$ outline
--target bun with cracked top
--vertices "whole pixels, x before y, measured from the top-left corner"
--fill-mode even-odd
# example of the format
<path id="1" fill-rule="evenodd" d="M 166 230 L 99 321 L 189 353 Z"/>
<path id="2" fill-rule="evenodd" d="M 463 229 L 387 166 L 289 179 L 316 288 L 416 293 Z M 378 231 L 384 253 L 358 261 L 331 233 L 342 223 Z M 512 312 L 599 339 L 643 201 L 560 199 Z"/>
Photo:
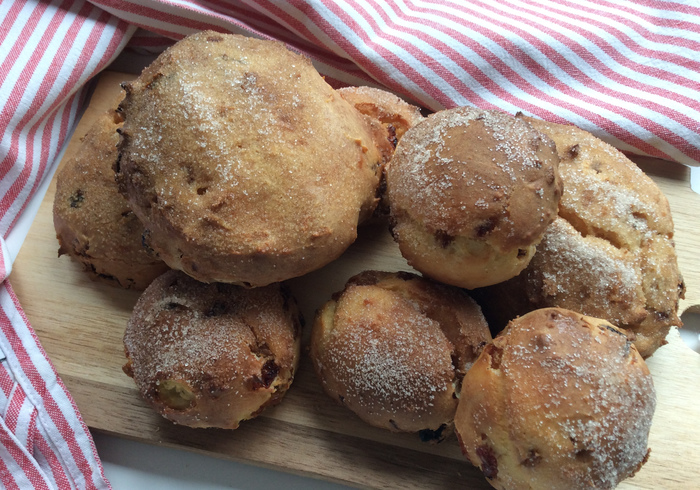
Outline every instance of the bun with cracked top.
<path id="1" fill-rule="evenodd" d="M 497 327 L 515 316 L 536 308 L 558 306 L 610 321 L 633 334 L 636 347 L 645 359 L 663 344 L 671 326 L 682 326 L 678 313 L 679 299 L 683 298 L 685 286 L 678 267 L 674 241 L 674 226 L 668 201 L 656 184 L 635 164 L 619 151 L 591 134 L 576 127 L 528 119 L 531 124 L 554 140 L 560 155 L 560 172 L 564 187 L 557 219 L 549 226 L 528 267 L 517 278 L 477 293 L 486 311 L 505 312 L 503 297 L 517 305 L 510 309 L 505 319 L 491 322 Z"/>
<path id="2" fill-rule="evenodd" d="M 310 356 L 317 374 L 327 394 L 351 410 L 368 424 L 393 431 L 418 432 L 424 440 L 443 439 L 452 424 L 462 377 L 485 344 L 491 337 L 486 323 L 477 304 L 464 291 L 409 273 L 366 271 L 350 279 L 343 290 L 317 312 L 311 335 Z"/>
<path id="3" fill-rule="evenodd" d="M 490 484 L 496 488 L 509 490 L 539 488 L 567 489 L 614 488 L 620 481 L 635 474 L 646 461 L 649 453 L 647 442 L 655 406 L 655 393 L 651 376 L 645 363 L 626 334 L 606 321 L 559 308 L 547 308 L 534 311 L 516 319 L 483 350 L 479 358 L 464 378 L 461 397 L 455 418 L 455 427 L 463 452 L 472 463 L 481 468 Z"/>
<path id="4" fill-rule="evenodd" d="M 124 372 L 133 378 L 142 396 L 156 412 L 175 423 L 192 427 L 212 427 L 236 429 L 241 421 L 255 417 L 266 407 L 279 403 L 293 381 L 299 358 L 301 327 L 300 315 L 295 302 L 284 285 L 277 284 L 251 289 L 223 283 L 206 284 L 199 282 L 179 271 L 172 270 L 157 278 L 144 292 L 137 302 L 124 335 L 126 362 Z"/>
<path id="5" fill-rule="evenodd" d="M 383 127 L 372 125 L 324 81 L 307 58 L 289 51 L 282 43 L 207 31 L 186 37 L 159 56 L 134 82 L 125 85 L 127 95 L 120 108 L 125 115 L 117 173 L 122 190 L 148 231 L 149 244 L 168 265 L 204 282 L 223 282 L 256 287 L 302 275 L 335 260 L 356 238 L 358 223 L 372 214 L 378 200 L 376 194 L 384 157 L 380 147 L 389 144 Z"/>
<path id="6" fill-rule="evenodd" d="M 526 267 L 546 228 L 556 216 L 562 187 L 558 172 L 558 156 L 553 142 L 526 122 L 501 112 L 462 107 L 435 113 L 406 132 L 386 169 L 387 201 L 390 208 L 393 233 L 403 255 L 411 266 L 428 276 L 446 283 L 471 289 L 497 283 L 513 277 Z"/>

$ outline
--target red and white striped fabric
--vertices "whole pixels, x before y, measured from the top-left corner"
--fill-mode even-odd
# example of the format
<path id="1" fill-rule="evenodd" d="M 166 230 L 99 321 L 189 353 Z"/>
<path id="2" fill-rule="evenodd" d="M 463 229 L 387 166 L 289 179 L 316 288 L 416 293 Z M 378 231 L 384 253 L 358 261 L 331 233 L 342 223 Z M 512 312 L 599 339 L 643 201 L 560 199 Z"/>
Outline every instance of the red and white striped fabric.
<path id="1" fill-rule="evenodd" d="M 512 112 L 520 111 L 556 122 L 569 122 L 590 131 L 623 150 L 693 164 L 700 163 L 700 138 L 697 131 L 700 118 L 700 61 L 696 55 L 700 48 L 700 6 L 697 1 L 553 0 L 383 1 L 222 1 L 152 0 L 135 3 L 119 0 L 93 0 L 94 4 L 131 23 L 175 40 L 202 28 L 233 32 L 248 31 L 262 37 L 279 39 L 312 58 L 321 73 L 344 84 L 380 84 L 432 110 L 468 104 Z"/>
<path id="2" fill-rule="evenodd" d="M 12 261 L 4 240 L 45 176 L 50 174 L 62 146 L 70 136 L 89 95 L 88 81 L 107 65 L 123 48 L 136 28 L 86 2 L 4 2 L 0 4 L 0 160 L 0 281 L 0 416 L 0 487 L 10 489 L 109 488 L 89 432 L 79 415 L 70 395 L 56 373 L 22 311 L 9 283 L 5 279 L 10 274 Z"/>
<path id="3" fill-rule="evenodd" d="M 90 81 L 128 45 L 157 51 L 192 32 L 207 29 L 281 40 L 291 48 L 308 55 L 332 84 L 374 85 L 390 89 L 431 110 L 468 104 L 512 112 L 520 111 L 557 122 L 570 122 L 590 131 L 626 151 L 700 165 L 700 6 L 696 0 L 500 0 L 427 1 L 419 0 L 374 1 L 140 0 L 12 0 L 0 2 L 0 199 L 0 416 L 0 481 L 5 488 L 108 488 L 88 430 L 26 319 L 8 281 L 12 260 L 4 241 L 45 177 L 50 176 L 60 150 L 69 138 L 89 95 Z"/>
<path id="4" fill-rule="evenodd" d="M 80 417 L 72 399 L 40 346 L 38 338 L 33 333 L 10 286 L 4 283 L 0 300 L 0 348 L 4 355 L 0 369 L 0 405 L 3 409 L 0 424 L 0 478 L 3 488 L 34 489 L 100 489 L 109 488 L 90 434 Z"/>

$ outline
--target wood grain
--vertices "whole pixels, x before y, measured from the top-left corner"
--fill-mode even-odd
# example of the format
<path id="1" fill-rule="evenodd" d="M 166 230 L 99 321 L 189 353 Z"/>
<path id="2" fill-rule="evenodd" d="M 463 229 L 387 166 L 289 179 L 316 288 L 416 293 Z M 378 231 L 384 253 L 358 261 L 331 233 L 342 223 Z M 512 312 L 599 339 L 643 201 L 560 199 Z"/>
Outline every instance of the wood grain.
<path id="1" fill-rule="evenodd" d="M 193 429 L 173 425 L 151 411 L 140 398 L 132 380 L 120 371 L 124 358 L 121 336 L 138 294 L 91 281 L 69 257 L 58 258 L 51 210 L 56 183 L 52 183 L 14 266 L 10 281 L 33 327 L 88 424 L 93 429 L 149 443 L 165 445 L 361 487 L 384 488 L 490 488 L 479 471 L 463 459 L 454 436 L 439 444 L 423 444 L 413 434 L 394 434 L 368 426 L 323 394 L 307 359 L 303 359 L 295 383 L 282 404 L 245 423 L 236 431 Z M 700 356 L 685 346 L 674 328 L 666 344 L 648 361 L 658 393 L 658 405 L 650 436 L 651 459 L 635 477 L 622 483 L 619 488 L 696 488 L 700 477 L 700 398 L 696 385 L 700 375 Z M 384 227 L 363 228 L 358 240 L 339 260 L 318 271 L 289 282 L 308 321 L 316 309 L 353 274 L 365 269 L 410 270 Z M 700 262 L 697 257 L 700 198 L 688 188 L 688 168 L 652 159 L 636 159 L 642 168 L 656 181 L 669 198 L 674 215 L 679 263 L 689 289 L 680 309 L 700 309 Z M 120 82 L 133 76 L 116 73 L 104 73 L 63 160 L 72 157 L 86 129 L 117 94 Z"/>

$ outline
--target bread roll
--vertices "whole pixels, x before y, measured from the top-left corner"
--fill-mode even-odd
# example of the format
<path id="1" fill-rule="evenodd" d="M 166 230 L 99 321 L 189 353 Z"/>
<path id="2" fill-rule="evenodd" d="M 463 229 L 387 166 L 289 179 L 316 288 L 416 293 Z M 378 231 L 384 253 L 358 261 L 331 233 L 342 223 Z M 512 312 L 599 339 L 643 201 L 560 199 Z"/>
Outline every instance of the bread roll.
<path id="1" fill-rule="evenodd" d="M 279 403 L 291 384 L 298 365 L 301 330 L 300 314 L 294 300 L 285 286 L 278 284 L 252 289 L 226 284 L 207 284 L 198 282 L 181 272 L 172 270 L 157 278 L 144 292 L 135 306 L 124 335 L 124 344 L 127 361 L 124 367 L 125 373 L 133 378 L 142 396 L 156 412 L 175 423 L 192 427 L 216 427 L 235 430 L 241 421 L 255 417 L 266 407 Z"/>
<path id="2" fill-rule="evenodd" d="M 530 123 L 555 141 L 560 155 L 560 171 L 564 186 L 558 217 L 548 228 L 530 264 L 517 278 L 476 294 L 487 313 L 508 311 L 503 319 L 491 322 L 496 326 L 532 309 L 553 306 L 579 311 L 587 315 L 606 319 L 634 334 L 635 345 L 645 359 L 663 344 L 671 326 L 681 326 L 682 322 L 677 313 L 680 299 L 684 296 L 685 285 L 678 267 L 674 241 L 674 226 L 668 201 L 656 184 L 631 161 L 616 149 L 587 132 L 578 128 L 529 119 Z M 504 298 L 515 308 L 507 309 Z"/>
<path id="3" fill-rule="evenodd" d="M 491 338 L 487 325 L 478 306 L 465 292 L 409 273 L 366 271 L 350 279 L 344 290 L 323 306 L 317 314 L 312 331 L 310 353 L 316 371 L 327 394 L 354 412 L 363 420 L 371 425 L 393 431 L 418 432 L 424 440 L 439 440 L 445 437 L 452 424 L 462 378 L 482 348 Z"/>
<path id="4" fill-rule="evenodd" d="M 118 156 L 117 144 L 119 140 L 117 129 L 124 123 L 115 110 L 119 101 L 115 101 L 113 108 L 98 117 L 83 139 L 77 153 L 58 170 L 53 208 L 53 220 L 59 245 L 58 256 L 67 255 L 81 264 L 90 277 L 117 286 L 142 290 L 156 277 L 169 269 L 148 246 L 144 245 L 144 227 L 118 189 L 113 168 Z"/>
<path id="5" fill-rule="evenodd" d="M 470 289 L 498 283 L 515 276 L 527 266 L 546 228 L 555 217 L 562 188 L 558 173 L 558 157 L 554 143 L 526 122 L 500 112 L 462 107 L 435 113 L 408 131 L 400 141 L 393 158 L 386 169 L 387 199 L 390 208 L 394 235 L 402 254 L 413 267 L 428 276 L 449 284 Z"/>
<path id="6" fill-rule="evenodd" d="M 536 310 L 516 319 L 484 349 L 479 358 L 464 378 L 461 396 L 455 419 L 455 427 L 463 452 L 472 463 L 481 468 L 490 484 L 496 488 L 510 490 L 539 488 L 566 489 L 613 488 L 622 480 L 635 474 L 646 461 L 649 453 L 647 442 L 655 406 L 655 392 L 648 368 L 625 332 L 605 321 L 560 308 L 548 308 Z"/>
<path id="7" fill-rule="evenodd" d="M 376 194 L 384 156 L 377 145 L 388 144 L 380 127 L 373 126 L 323 80 L 306 57 L 288 51 L 282 43 L 206 31 L 184 38 L 157 58 L 133 83 L 125 85 L 127 94 L 121 108 L 126 118 L 122 131 L 118 176 L 122 191 L 149 232 L 147 241 L 168 265 L 204 282 L 225 282 L 251 287 L 262 286 L 305 274 L 334 260 L 355 240 L 358 222 L 370 216 L 378 200 Z"/>

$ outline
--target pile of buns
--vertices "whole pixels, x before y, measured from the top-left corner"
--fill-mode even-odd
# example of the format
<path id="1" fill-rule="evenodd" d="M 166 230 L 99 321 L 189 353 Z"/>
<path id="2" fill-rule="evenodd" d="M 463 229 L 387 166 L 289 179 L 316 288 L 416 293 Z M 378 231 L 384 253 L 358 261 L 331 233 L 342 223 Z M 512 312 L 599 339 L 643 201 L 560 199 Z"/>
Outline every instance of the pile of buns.
<path id="1" fill-rule="evenodd" d="M 439 441 L 455 431 L 464 453 L 496 488 L 611 488 L 640 469 L 648 455 L 647 440 L 655 403 L 654 387 L 644 360 L 663 344 L 670 326 L 681 324 L 676 312 L 684 287 L 677 265 L 669 204 L 654 183 L 621 153 L 581 129 L 465 106 L 423 116 L 417 107 L 381 89 L 365 87 L 331 88 L 307 60 L 278 43 L 206 31 L 187 37 L 167 50 L 133 82 L 124 84 L 124 96 L 89 132 L 78 155 L 59 170 L 53 213 L 60 253 L 72 256 L 93 276 L 125 288 L 144 289 L 124 333 L 125 373 L 133 378 L 145 400 L 161 415 L 184 426 L 233 428 L 281 400 L 290 387 L 301 355 L 302 318 L 284 281 L 307 274 L 337 259 L 356 240 L 358 227 L 368 220 L 385 222 L 414 273 L 368 270 L 349 279 L 343 291 L 329 291 L 310 328 L 308 354 L 325 392 L 369 424 L 392 431 L 417 432 L 423 440 Z"/>

